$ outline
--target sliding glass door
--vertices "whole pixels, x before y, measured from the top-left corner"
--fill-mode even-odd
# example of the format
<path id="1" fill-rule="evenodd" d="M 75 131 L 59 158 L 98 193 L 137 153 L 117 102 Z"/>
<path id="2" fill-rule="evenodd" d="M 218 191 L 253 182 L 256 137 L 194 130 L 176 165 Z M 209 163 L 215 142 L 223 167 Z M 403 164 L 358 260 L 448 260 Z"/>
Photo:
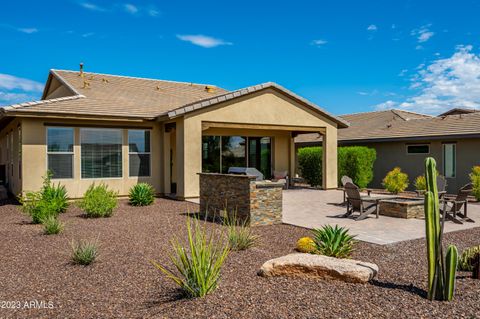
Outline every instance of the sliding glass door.
<path id="1" fill-rule="evenodd" d="M 271 137 L 253 137 L 231 136 L 203 136 L 202 141 L 202 171 L 207 172 L 228 173 L 229 167 L 254 167 L 264 174 L 267 179 L 271 177 L 271 158 L 272 148 Z"/>
<path id="2" fill-rule="evenodd" d="M 249 167 L 254 167 L 261 172 L 267 179 L 272 176 L 271 171 L 271 137 L 251 137 L 247 139 L 249 140 L 248 149 L 248 153 Z"/>

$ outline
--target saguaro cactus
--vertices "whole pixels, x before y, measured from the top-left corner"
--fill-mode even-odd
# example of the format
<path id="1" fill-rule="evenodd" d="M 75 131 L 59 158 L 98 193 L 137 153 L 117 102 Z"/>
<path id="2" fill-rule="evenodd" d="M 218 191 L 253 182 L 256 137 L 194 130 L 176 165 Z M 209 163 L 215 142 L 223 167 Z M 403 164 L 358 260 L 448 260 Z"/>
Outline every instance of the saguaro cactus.
<path id="1" fill-rule="evenodd" d="M 439 199 L 436 180 L 437 176 L 436 169 L 436 163 L 434 159 L 430 157 L 425 160 L 426 189 L 425 198 L 425 216 L 428 260 L 428 298 L 431 300 L 452 300 L 455 287 L 455 280 L 458 258 L 458 252 L 456 246 L 450 245 L 447 250 L 446 261 L 444 257 L 442 245 L 443 230 L 445 219 L 444 215 L 440 221 Z"/>

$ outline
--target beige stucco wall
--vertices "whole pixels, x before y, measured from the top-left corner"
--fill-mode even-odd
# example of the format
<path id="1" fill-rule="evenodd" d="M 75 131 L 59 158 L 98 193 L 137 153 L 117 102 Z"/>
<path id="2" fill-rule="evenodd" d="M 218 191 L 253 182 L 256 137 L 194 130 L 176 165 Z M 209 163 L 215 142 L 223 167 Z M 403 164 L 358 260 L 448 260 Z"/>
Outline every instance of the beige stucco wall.
<path id="1" fill-rule="evenodd" d="M 21 156 L 20 143 L 20 136 L 19 129 L 21 129 L 21 122 L 19 119 L 15 119 L 3 128 L 0 133 L 0 164 L 6 166 L 6 179 L 4 182 L 8 184 L 8 190 L 12 193 L 16 195 L 20 193 L 22 185 L 22 180 L 19 166 L 22 155 Z M 7 137 L 9 140 L 7 143 Z M 7 144 L 9 147 L 7 150 Z"/>
<path id="2" fill-rule="evenodd" d="M 325 128 L 327 133 L 326 156 L 326 188 L 333 188 L 337 186 L 337 172 L 336 151 L 337 145 L 336 134 L 337 124 L 300 103 L 288 98 L 274 90 L 270 89 L 227 102 L 221 103 L 216 106 L 186 114 L 184 118 L 177 121 L 176 139 L 178 152 L 177 163 L 178 163 L 177 176 L 178 183 L 177 188 L 177 195 L 184 198 L 197 197 L 199 193 L 199 181 L 197 173 L 201 171 L 201 152 L 202 122 L 225 122 L 229 123 L 289 126 L 297 126 L 321 128 Z M 274 169 L 286 168 L 290 171 L 292 165 L 289 165 L 292 157 L 288 151 L 293 145 L 285 136 L 281 136 L 275 148 L 275 158 L 279 164 Z"/>
<path id="3" fill-rule="evenodd" d="M 31 119 L 24 118 L 22 122 L 23 148 L 23 172 L 24 176 L 29 178 L 24 178 L 22 187 L 23 191 L 32 191 L 40 189 L 42 182 L 42 176 L 46 174 L 47 167 L 46 144 L 46 127 L 43 123 L 56 123 L 68 127 L 69 124 L 78 125 L 86 127 L 93 126 L 113 128 L 123 128 L 122 162 L 123 174 L 123 178 L 91 179 L 82 179 L 80 169 L 81 160 L 80 139 L 80 127 L 74 127 L 75 136 L 74 153 L 74 178 L 70 179 L 63 179 L 53 180 L 66 186 L 70 198 L 77 198 L 81 197 L 89 186 L 94 182 L 98 184 L 102 182 L 106 184 L 113 189 L 119 192 L 119 195 L 127 195 L 130 188 L 140 181 L 149 183 L 154 186 L 158 193 L 163 193 L 163 157 L 161 156 L 163 139 L 163 134 L 160 123 L 150 122 L 135 122 L 137 123 L 125 122 L 81 121 L 82 120 L 50 119 L 46 120 L 30 118 Z M 151 177 L 129 177 L 127 126 L 133 129 L 148 128 L 152 128 L 151 133 Z"/>
<path id="4" fill-rule="evenodd" d="M 448 192 L 455 193 L 461 187 L 469 182 L 469 174 L 474 165 L 480 165 L 480 139 L 445 139 L 443 140 L 429 140 L 410 142 L 394 142 L 357 144 L 375 148 L 377 152 L 377 158 L 374 167 L 374 178 L 369 187 L 382 188 L 382 180 L 388 172 L 396 166 L 398 166 L 409 175 L 410 185 L 409 189 L 414 189 L 413 183 L 417 176 L 424 174 L 424 161 L 427 156 L 435 158 L 439 172 L 443 175 L 443 143 L 456 142 L 456 178 L 447 178 L 448 188 Z M 407 144 L 424 144 L 426 143 L 430 145 L 430 154 L 407 154 L 406 147 Z"/>

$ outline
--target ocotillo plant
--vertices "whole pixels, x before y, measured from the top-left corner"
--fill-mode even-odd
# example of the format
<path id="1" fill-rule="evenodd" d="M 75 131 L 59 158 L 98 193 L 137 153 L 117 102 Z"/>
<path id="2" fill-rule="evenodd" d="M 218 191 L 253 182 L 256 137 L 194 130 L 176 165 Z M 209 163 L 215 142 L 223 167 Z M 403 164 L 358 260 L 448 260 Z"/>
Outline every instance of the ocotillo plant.
<path id="1" fill-rule="evenodd" d="M 445 219 L 445 213 L 440 221 L 440 213 L 439 200 L 436 180 L 437 176 L 436 171 L 436 163 L 434 159 L 430 157 L 425 160 L 426 189 L 425 198 L 425 216 L 427 244 L 428 262 L 428 298 L 431 300 L 452 300 L 455 287 L 455 280 L 458 258 L 458 252 L 456 246 L 450 245 L 447 250 L 446 258 L 444 258 L 442 243 L 443 231 Z"/>

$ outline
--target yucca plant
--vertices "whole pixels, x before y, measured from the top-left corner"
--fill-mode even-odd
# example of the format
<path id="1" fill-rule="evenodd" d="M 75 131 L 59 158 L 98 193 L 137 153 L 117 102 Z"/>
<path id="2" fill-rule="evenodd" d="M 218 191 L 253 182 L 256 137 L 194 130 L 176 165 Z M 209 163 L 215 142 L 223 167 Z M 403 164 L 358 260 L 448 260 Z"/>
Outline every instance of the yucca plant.
<path id="1" fill-rule="evenodd" d="M 146 206 L 150 205 L 154 202 L 155 194 L 155 190 L 150 184 L 146 183 L 138 183 L 131 188 L 129 192 L 129 201 L 131 205 L 136 206 Z"/>
<path id="2" fill-rule="evenodd" d="M 216 289 L 220 278 L 220 271 L 230 251 L 228 243 L 223 243 L 221 237 L 212 232 L 207 235 L 205 228 L 201 226 L 196 218 L 192 224 L 187 218 L 187 245 L 183 244 L 176 238 L 172 239 L 173 252 L 169 257 L 176 271 L 170 270 L 166 267 L 154 261 L 151 263 L 156 267 L 168 278 L 176 283 L 184 292 L 187 296 L 192 298 L 205 296 Z"/>
<path id="3" fill-rule="evenodd" d="M 59 220 L 57 216 L 53 215 L 50 215 L 42 219 L 42 223 L 44 227 L 44 234 L 48 235 L 57 234 L 61 233 L 64 229 L 64 223 L 63 223 Z"/>
<path id="4" fill-rule="evenodd" d="M 321 228 L 312 230 L 313 235 L 313 239 L 315 243 L 316 249 L 316 253 L 327 256 L 339 258 L 348 258 L 351 254 L 354 248 L 355 241 L 353 236 L 349 234 L 349 230 L 343 227 L 336 225 L 333 227 L 329 225 L 326 225 Z"/>
<path id="5" fill-rule="evenodd" d="M 239 219 L 236 212 L 232 214 L 228 214 L 228 212 L 224 211 L 224 220 L 223 222 L 227 229 L 227 238 L 229 243 L 230 249 L 238 251 L 245 250 L 254 246 L 259 239 L 258 235 L 253 234 L 251 227 L 250 227 L 247 219 L 241 220 Z"/>
<path id="6" fill-rule="evenodd" d="M 71 258 L 72 258 L 73 263 L 81 265 L 88 265 L 94 262 L 98 255 L 98 247 L 97 240 L 94 241 L 82 240 L 77 242 L 73 241 L 71 242 L 72 254 Z"/>

